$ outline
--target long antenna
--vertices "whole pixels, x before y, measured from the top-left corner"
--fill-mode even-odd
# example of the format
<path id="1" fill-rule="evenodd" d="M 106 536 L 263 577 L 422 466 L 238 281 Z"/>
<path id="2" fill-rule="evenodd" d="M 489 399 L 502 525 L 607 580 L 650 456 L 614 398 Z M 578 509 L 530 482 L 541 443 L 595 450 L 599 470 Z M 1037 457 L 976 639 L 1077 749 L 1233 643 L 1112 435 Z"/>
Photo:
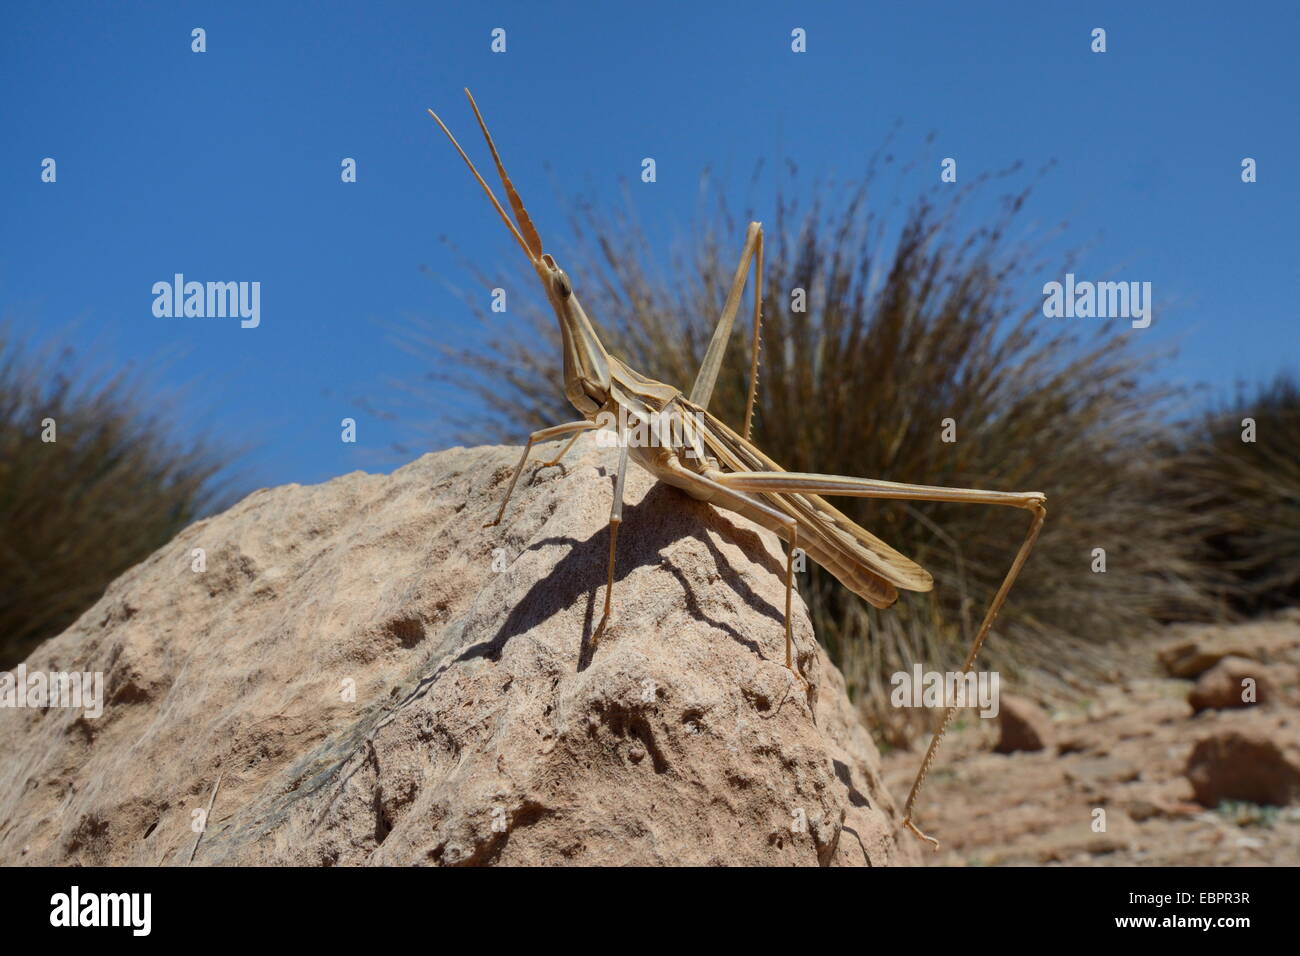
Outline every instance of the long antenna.
<path id="1" fill-rule="evenodd" d="M 478 171 L 469 157 L 445 124 L 431 108 L 427 111 L 449 139 L 487 195 L 503 221 L 531 260 L 537 258 L 504 209 L 490 187 Z"/>
<path id="2" fill-rule="evenodd" d="M 543 249 L 541 239 L 505 169 L 492 138 L 470 91 L 466 87 L 464 90 L 487 142 L 499 174 L 521 230 L 534 256 L 541 256 Z"/>

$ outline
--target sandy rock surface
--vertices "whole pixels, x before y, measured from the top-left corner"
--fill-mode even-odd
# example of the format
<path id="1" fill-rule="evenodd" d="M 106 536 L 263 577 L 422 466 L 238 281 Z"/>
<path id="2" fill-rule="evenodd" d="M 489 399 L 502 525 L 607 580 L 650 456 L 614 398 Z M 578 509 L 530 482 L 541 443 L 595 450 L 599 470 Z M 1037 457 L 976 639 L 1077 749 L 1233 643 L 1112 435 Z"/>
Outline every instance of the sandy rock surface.
<path id="1" fill-rule="evenodd" d="M 795 629 L 801 664 L 813 685 L 813 707 L 784 668 L 782 552 L 775 537 L 744 520 L 698 503 L 632 468 L 619 547 L 614 621 L 593 654 L 591 642 L 603 601 L 614 452 L 584 436 L 560 468 L 525 471 L 501 527 L 489 528 L 518 448 L 451 449 L 424 457 L 390 475 L 349 474 L 315 487 L 292 485 L 256 492 L 222 515 L 197 523 L 117 581 L 73 627 L 34 652 L 28 671 L 103 671 L 107 702 L 100 718 L 65 708 L 0 710 L 0 863 L 185 865 L 195 840 L 190 824 L 221 782 L 194 864 L 675 864 L 890 865 L 918 859 L 915 842 L 898 834 L 898 807 L 880 781 L 879 755 L 844 694 L 842 678 L 815 642 L 804 606 L 796 595 Z"/>

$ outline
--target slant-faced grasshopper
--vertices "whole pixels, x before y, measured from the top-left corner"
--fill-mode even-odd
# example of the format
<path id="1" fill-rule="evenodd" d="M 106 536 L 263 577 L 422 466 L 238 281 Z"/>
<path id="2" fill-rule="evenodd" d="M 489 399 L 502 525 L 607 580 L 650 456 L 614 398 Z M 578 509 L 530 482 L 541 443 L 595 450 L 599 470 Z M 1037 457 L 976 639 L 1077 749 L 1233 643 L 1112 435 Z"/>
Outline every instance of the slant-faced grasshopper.
<path id="1" fill-rule="evenodd" d="M 798 548 L 873 606 L 884 609 L 896 602 L 898 590 L 929 591 L 933 584 L 930 574 L 836 510 L 821 495 L 956 502 L 1017 507 L 1031 512 L 1030 528 L 977 632 L 961 673 L 969 670 L 1037 538 L 1046 516 L 1045 496 L 1038 492 L 1004 492 L 914 485 L 881 480 L 787 472 L 748 440 L 756 393 L 762 302 L 763 233 L 760 223 L 751 223 L 724 307 L 689 397 L 675 388 L 642 375 L 605 350 L 580 303 L 571 280 L 543 248 L 541 239 L 508 175 L 472 95 L 466 92 L 514 214 L 513 221 L 441 118 L 429 111 L 461 156 L 535 270 L 560 325 L 565 395 L 584 418 L 531 433 L 493 525 L 499 522 L 534 443 L 573 435 L 549 465 L 557 464 L 581 434 L 614 421 L 621 439 L 609 529 L 609 559 L 602 620 L 591 640 L 594 648 L 610 619 L 624 484 L 629 456 L 659 479 L 698 499 L 741 514 L 780 535 L 789 545 L 785 573 L 785 664 L 805 690 L 809 686 L 796 667 L 790 622 L 794 555 Z M 754 328 L 748 405 L 743 437 L 707 411 L 752 261 L 754 265 Z M 958 706 L 952 702 L 930 743 L 904 807 L 904 826 L 939 849 L 912 821 L 915 803 L 940 742 Z M 654 441 L 627 442 L 624 424 L 630 419 L 651 431 Z"/>

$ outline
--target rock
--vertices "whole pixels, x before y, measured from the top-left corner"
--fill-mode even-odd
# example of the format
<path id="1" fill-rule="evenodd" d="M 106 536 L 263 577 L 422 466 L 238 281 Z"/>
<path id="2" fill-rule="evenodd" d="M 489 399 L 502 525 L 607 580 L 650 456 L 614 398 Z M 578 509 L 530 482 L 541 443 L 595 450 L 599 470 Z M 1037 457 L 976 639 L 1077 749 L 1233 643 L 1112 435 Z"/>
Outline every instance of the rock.
<path id="1" fill-rule="evenodd" d="M 1207 709 L 1238 708 L 1278 701 L 1279 693 L 1278 683 L 1273 679 L 1269 667 L 1251 659 L 1237 656 L 1226 656 L 1201 675 L 1189 694 L 1189 702 L 1197 713 Z M 1254 680 L 1253 695 L 1255 700 L 1243 700 L 1248 680 Z"/>
<path id="2" fill-rule="evenodd" d="M 614 454 L 585 435 L 561 467 L 525 471 L 500 527 L 489 528 L 519 448 L 457 448 L 425 456 L 388 476 L 352 473 L 315 487 L 292 485 L 256 492 L 223 514 L 199 522 L 122 577 L 68 631 L 33 652 L 27 671 L 103 671 L 107 703 L 98 719 L 67 708 L 0 710 L 0 861 L 42 865 L 185 865 L 193 845 L 191 811 L 204 809 L 222 776 L 195 865 L 615 864 L 884 865 L 917 861 L 917 841 L 900 835 L 898 807 L 881 782 L 878 754 L 845 694 L 843 679 L 816 643 L 801 599 L 795 597 L 794 632 L 816 712 L 784 667 L 782 552 L 774 535 L 630 470 L 619 546 L 614 619 L 594 653 L 590 645 L 603 603 Z"/>
<path id="3" fill-rule="evenodd" d="M 1196 640 L 1176 642 L 1157 651 L 1157 658 L 1161 665 L 1169 676 L 1186 679 L 1195 679 L 1212 667 L 1225 657 L 1234 654 L 1241 656 L 1247 652 L 1242 648 L 1211 648 Z"/>
<path id="4" fill-rule="evenodd" d="M 1161 821 L 1180 821 L 1205 813 L 1205 808 L 1192 800 L 1192 788 L 1189 781 L 1181 774 L 1170 779 L 1163 779 L 1150 761 L 1144 769 L 1156 780 L 1127 783 L 1113 790 L 1116 801 L 1135 822 Z"/>
<path id="5" fill-rule="evenodd" d="M 1142 797 L 1135 797 L 1126 801 L 1124 806 L 1130 818 L 1136 822 L 1143 822 L 1154 819 L 1174 819 L 1185 818 L 1204 811 L 1198 804 L 1154 800 Z"/>
<path id="6" fill-rule="evenodd" d="M 1017 751 L 1037 751 L 1052 748 L 1054 736 L 1051 719 L 1043 709 L 1028 699 L 1006 694 L 1001 696 L 999 716 L 1000 738 L 994 749 L 999 753 L 1009 753 Z"/>
<path id="7" fill-rule="evenodd" d="M 1300 661 L 1300 615 L 1293 610 L 1227 628 L 1212 626 L 1181 627 L 1182 636 L 1163 646 L 1156 654 L 1160 664 L 1171 677 L 1195 679 L 1227 656 L 1243 657 L 1269 664 Z"/>
<path id="8" fill-rule="evenodd" d="M 1248 726 L 1222 729 L 1196 743 L 1187 763 L 1186 774 L 1192 785 L 1196 800 L 1203 806 L 1215 807 L 1225 800 L 1238 800 L 1258 804 L 1285 805 L 1300 798 L 1300 737 L 1293 719 L 1279 717 L 1273 720 L 1256 722 Z"/>
<path id="9" fill-rule="evenodd" d="M 1062 756 L 1087 752 L 1095 748 L 1104 749 L 1103 745 L 1098 744 L 1096 738 L 1086 733 L 1076 731 L 1072 731 L 1058 741 L 1058 753 Z"/>
<path id="10" fill-rule="evenodd" d="M 1111 756 L 1095 756 L 1082 758 L 1073 762 L 1064 772 L 1065 779 L 1069 782 L 1078 784 L 1090 791 L 1098 791 L 1113 783 L 1125 783 L 1140 778 L 1140 769 L 1123 758 Z"/>

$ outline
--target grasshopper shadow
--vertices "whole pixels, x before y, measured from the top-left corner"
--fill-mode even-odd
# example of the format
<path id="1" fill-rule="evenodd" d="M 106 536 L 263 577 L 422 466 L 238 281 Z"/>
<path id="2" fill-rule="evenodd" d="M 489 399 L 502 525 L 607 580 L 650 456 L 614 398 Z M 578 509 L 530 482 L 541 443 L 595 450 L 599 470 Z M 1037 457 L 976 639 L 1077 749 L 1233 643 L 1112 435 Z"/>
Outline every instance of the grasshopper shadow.
<path id="1" fill-rule="evenodd" d="M 773 622 L 774 634 L 782 634 L 783 612 L 755 594 L 710 537 L 710 530 L 728 538 L 766 570 L 782 577 L 785 563 L 775 560 L 756 531 L 733 524 L 729 515 L 662 482 L 656 483 L 638 504 L 625 507 L 618 545 L 614 607 L 617 616 L 621 600 L 617 583 L 644 565 L 662 565 L 679 581 L 691 617 L 724 633 L 757 656 L 766 659 L 759 644 L 729 625 L 709 618 L 700 608 L 691 583 L 683 571 L 662 559 L 662 549 L 689 536 L 703 543 L 713 557 L 722 580 L 738 597 Z M 475 643 L 419 679 L 415 686 L 401 699 L 379 713 L 366 735 L 369 739 L 415 701 L 426 696 L 433 685 L 456 664 L 478 658 L 498 660 L 508 640 L 537 626 L 586 595 L 586 607 L 577 671 L 585 670 L 592 660 L 595 608 L 606 578 L 609 541 L 608 525 L 584 540 L 568 537 L 551 537 L 533 543 L 531 549 L 563 545 L 570 548 L 547 578 L 535 582 L 492 639 Z M 335 780 L 335 773 L 352 761 L 344 780 L 349 779 L 365 764 L 349 755 L 318 776 L 318 787 Z"/>
<path id="2" fill-rule="evenodd" d="M 774 629 L 783 628 L 783 611 L 758 596 L 729 562 L 707 533 L 712 530 L 736 543 L 761 566 L 779 576 L 784 574 L 784 565 L 774 559 L 755 530 L 737 526 L 715 508 L 661 482 L 654 485 L 639 503 L 625 507 L 617 547 L 613 609 L 614 619 L 630 616 L 627 592 L 620 595 L 618 584 L 640 567 L 660 564 L 680 582 L 687 608 L 694 619 L 723 632 L 754 653 L 763 656 L 760 645 L 730 625 L 708 617 L 701 608 L 686 574 L 662 556 L 665 547 L 690 536 L 703 543 L 712 555 L 723 581 L 741 600 L 775 622 Z M 584 540 L 562 535 L 535 541 L 528 550 L 567 545 L 569 549 L 546 578 L 536 582 L 512 610 L 495 636 L 465 649 L 456 660 L 461 661 L 482 657 L 497 661 L 509 639 L 529 631 L 586 596 L 578 670 L 585 670 L 594 655 L 592 637 L 598 625 L 597 606 L 608 573 L 609 525 Z"/>

